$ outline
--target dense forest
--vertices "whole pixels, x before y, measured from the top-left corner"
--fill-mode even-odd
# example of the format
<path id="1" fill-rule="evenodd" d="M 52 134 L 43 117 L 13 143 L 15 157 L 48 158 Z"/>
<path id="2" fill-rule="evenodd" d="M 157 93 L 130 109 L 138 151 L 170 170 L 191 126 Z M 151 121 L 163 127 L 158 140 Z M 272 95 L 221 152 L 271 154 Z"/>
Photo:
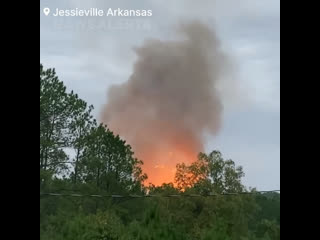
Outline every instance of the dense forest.
<path id="1" fill-rule="evenodd" d="M 242 167 L 236 165 L 234 161 L 224 159 L 219 150 L 208 153 L 199 153 L 197 161 L 190 165 L 182 164 L 177 165 L 175 181 L 158 187 L 148 183 L 147 176 L 142 170 L 143 162 L 135 157 L 134 150 L 120 137 L 116 135 L 106 126 L 97 122 L 92 115 L 93 108 L 71 91 L 67 91 L 66 86 L 57 77 L 54 69 L 44 69 L 40 63 L 40 240 L 191 240 L 280 240 L 280 193 L 259 193 L 244 186 L 241 181 L 244 175 Z"/>

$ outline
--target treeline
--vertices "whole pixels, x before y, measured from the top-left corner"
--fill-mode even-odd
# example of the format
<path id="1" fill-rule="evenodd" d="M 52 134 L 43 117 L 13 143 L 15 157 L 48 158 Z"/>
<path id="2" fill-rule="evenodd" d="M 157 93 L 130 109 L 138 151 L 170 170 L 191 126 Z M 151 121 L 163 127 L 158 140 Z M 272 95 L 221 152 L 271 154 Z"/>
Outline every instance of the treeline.
<path id="1" fill-rule="evenodd" d="M 240 181 L 244 175 L 242 167 L 237 167 L 232 160 L 225 160 L 219 151 L 214 151 L 209 154 L 200 153 L 197 161 L 190 165 L 178 164 L 174 184 L 163 184 L 160 188 L 147 184 L 147 176 L 142 170 L 143 162 L 134 157 L 134 152 L 126 142 L 102 124 L 98 124 L 92 115 L 93 107 L 88 105 L 73 92 L 68 92 L 62 81 L 58 79 L 54 69 L 44 69 L 40 63 L 40 193 L 80 194 L 85 195 L 102 194 L 141 195 L 152 194 L 164 197 L 144 198 L 111 198 L 56 196 L 40 195 L 40 239 L 45 240 L 184 240 L 272 240 L 280 239 L 280 194 L 221 195 L 212 197 L 205 197 L 212 193 L 220 194 L 248 191 Z M 200 194 L 204 197 L 165 197 L 170 194 Z"/>

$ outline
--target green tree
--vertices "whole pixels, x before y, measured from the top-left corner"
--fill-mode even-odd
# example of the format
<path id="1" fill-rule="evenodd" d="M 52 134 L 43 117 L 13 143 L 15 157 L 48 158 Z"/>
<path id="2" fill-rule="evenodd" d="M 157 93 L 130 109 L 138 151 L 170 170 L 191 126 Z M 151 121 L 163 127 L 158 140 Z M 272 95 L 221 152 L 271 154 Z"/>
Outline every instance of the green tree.
<path id="1" fill-rule="evenodd" d="M 91 114 L 94 106 L 90 106 L 87 110 L 87 103 L 82 100 L 75 101 L 77 111 L 73 112 L 73 119 L 69 127 L 70 132 L 71 136 L 71 146 L 75 151 L 75 156 L 73 160 L 74 171 L 71 176 L 74 184 L 76 184 L 79 177 L 78 175 L 81 171 L 81 161 L 84 157 L 84 153 L 90 132 L 92 128 L 96 126 L 96 121 Z"/>
<path id="2" fill-rule="evenodd" d="M 65 168 L 64 162 L 68 160 L 68 157 L 64 150 L 66 148 L 70 146 L 69 126 L 72 120 L 72 116 L 75 111 L 75 106 L 74 102 L 77 97 L 73 92 L 67 94 L 65 85 L 58 78 L 54 69 L 49 69 L 45 70 L 41 64 L 40 66 L 40 169 L 47 170 L 52 170 L 56 173 L 60 170 Z"/>
<path id="3" fill-rule="evenodd" d="M 96 186 L 109 192 L 124 189 L 130 190 L 137 181 L 141 181 L 145 179 L 145 175 L 142 174 L 141 166 L 142 162 L 134 158 L 130 145 L 127 145 L 125 141 L 121 140 L 119 136 L 115 136 L 107 127 L 101 124 L 101 125 L 92 128 L 87 140 L 84 151 L 84 157 L 82 162 L 83 176 L 84 181 L 90 183 L 94 183 Z"/>
<path id="4" fill-rule="evenodd" d="M 179 189 L 186 190 L 191 188 L 198 189 L 202 194 L 215 193 L 219 194 L 224 193 L 241 192 L 245 190 L 245 189 L 241 182 L 241 178 L 245 175 L 241 166 L 236 167 L 234 161 L 230 160 L 223 160 L 222 155 L 219 151 L 214 151 L 209 154 L 200 153 L 197 161 L 188 166 L 183 163 L 177 165 L 177 170 L 175 178 L 175 181 Z"/>

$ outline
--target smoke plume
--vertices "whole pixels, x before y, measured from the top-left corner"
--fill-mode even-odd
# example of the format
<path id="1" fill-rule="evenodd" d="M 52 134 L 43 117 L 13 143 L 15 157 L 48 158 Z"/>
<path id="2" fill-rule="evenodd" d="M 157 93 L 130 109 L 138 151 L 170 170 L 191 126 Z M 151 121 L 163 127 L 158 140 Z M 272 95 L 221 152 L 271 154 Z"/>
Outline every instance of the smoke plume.
<path id="1" fill-rule="evenodd" d="M 201 23 L 197 22 L 192 23 L 180 25 L 178 29 L 181 39 L 173 41 L 166 41 L 154 39 L 145 41 L 141 47 L 135 49 L 137 56 L 132 75 L 124 84 L 113 86 L 108 90 L 108 98 L 101 115 L 101 119 L 109 128 L 122 137 L 133 147 L 136 157 L 144 161 L 143 169 L 149 176 L 148 182 L 159 185 L 165 182 L 173 182 L 176 164 L 182 162 L 189 163 L 195 160 L 199 152 L 204 150 L 203 136 L 205 132 L 213 135 L 217 134 L 221 126 L 222 103 L 217 87 L 218 83 L 223 79 L 224 73 L 228 68 L 227 58 L 221 50 L 219 41 L 213 31 Z"/>

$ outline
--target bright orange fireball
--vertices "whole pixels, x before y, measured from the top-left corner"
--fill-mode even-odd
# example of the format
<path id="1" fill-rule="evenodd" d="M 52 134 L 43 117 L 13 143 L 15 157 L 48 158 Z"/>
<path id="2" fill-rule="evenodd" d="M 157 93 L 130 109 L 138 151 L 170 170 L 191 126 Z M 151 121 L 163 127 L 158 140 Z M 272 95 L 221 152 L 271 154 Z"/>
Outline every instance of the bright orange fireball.
<path id="1" fill-rule="evenodd" d="M 195 161 L 196 157 L 196 153 L 189 151 L 186 149 L 173 149 L 169 151 L 166 149 L 152 152 L 145 152 L 140 158 L 144 161 L 143 170 L 148 175 L 148 179 L 146 184 L 151 183 L 156 186 L 160 186 L 164 183 L 174 183 L 174 181 L 176 170 L 176 165 L 179 163 L 184 163 L 189 164 Z"/>

